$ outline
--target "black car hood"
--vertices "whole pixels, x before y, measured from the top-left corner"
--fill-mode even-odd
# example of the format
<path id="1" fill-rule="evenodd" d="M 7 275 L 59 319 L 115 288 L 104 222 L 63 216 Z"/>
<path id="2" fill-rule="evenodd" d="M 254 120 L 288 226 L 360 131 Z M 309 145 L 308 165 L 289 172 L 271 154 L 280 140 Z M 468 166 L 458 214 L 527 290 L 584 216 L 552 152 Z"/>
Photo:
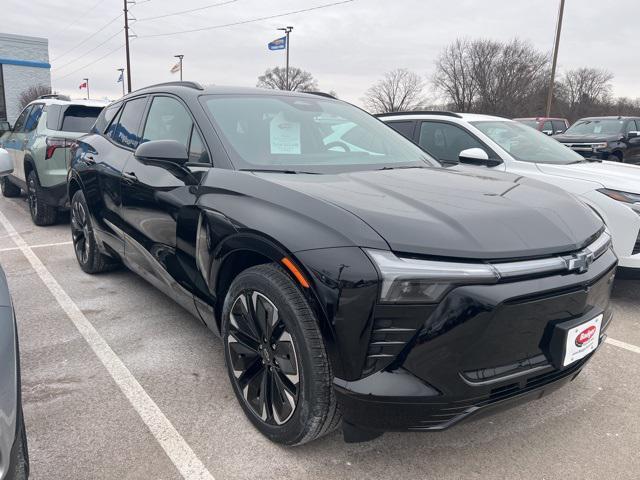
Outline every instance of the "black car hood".
<path id="1" fill-rule="evenodd" d="M 598 134 L 580 135 L 562 134 L 553 136 L 553 138 L 563 143 L 590 143 L 612 141 L 616 141 L 620 139 L 620 134 Z"/>
<path id="2" fill-rule="evenodd" d="M 414 254 L 473 259 L 501 259 L 531 257 L 571 251 L 581 248 L 602 229 L 602 222 L 588 208 L 560 189 L 531 179 L 504 173 L 476 173 L 450 171 L 438 168 L 422 168 L 319 175 L 262 173 L 255 174 L 262 178 L 332 204 L 354 214 L 376 231 L 394 251 Z"/>

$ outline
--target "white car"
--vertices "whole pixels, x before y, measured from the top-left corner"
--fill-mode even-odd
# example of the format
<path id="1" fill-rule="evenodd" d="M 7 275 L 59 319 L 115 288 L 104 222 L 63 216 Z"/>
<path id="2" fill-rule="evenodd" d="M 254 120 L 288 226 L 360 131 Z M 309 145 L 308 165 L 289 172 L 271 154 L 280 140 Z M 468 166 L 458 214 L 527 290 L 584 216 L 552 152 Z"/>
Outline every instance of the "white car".
<path id="1" fill-rule="evenodd" d="M 378 115 L 380 119 L 436 157 L 445 165 L 460 164 L 449 168 L 476 169 L 488 169 L 512 173 L 538 179 L 562 188 L 580 198 L 603 218 L 612 234 L 614 249 L 619 258 L 620 267 L 640 271 L 640 167 L 621 163 L 587 159 L 553 139 L 529 127 L 504 118 L 477 114 L 460 114 L 448 112 L 413 112 Z"/>

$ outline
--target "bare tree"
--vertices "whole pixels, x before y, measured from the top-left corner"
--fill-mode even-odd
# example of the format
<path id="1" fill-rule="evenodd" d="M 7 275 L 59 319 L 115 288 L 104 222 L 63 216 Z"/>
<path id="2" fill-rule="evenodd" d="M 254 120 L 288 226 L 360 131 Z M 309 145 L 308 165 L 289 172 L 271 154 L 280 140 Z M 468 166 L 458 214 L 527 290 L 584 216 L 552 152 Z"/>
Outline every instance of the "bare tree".
<path id="1" fill-rule="evenodd" d="M 43 85 L 38 85 L 29 87 L 21 93 L 20 93 L 19 97 L 20 109 L 24 108 L 28 104 L 42 95 L 51 94 L 51 88 L 47 86 Z"/>
<path id="2" fill-rule="evenodd" d="M 415 110 L 421 108 L 425 102 L 424 90 L 426 85 L 425 81 L 417 74 L 406 69 L 397 69 L 385 74 L 384 78 L 380 80 L 369 88 L 365 93 L 364 102 L 367 108 L 374 113 L 383 113 Z"/>
<path id="3" fill-rule="evenodd" d="M 311 73 L 296 67 L 289 67 L 289 90 L 294 91 L 318 91 L 318 83 Z M 257 87 L 281 90 L 287 90 L 286 79 L 286 68 L 278 67 L 265 70 L 265 74 L 258 77 Z"/>
<path id="4" fill-rule="evenodd" d="M 432 79 L 435 90 L 442 94 L 454 110 L 462 112 L 470 111 L 476 97 L 477 83 L 474 78 L 474 61 L 471 54 L 471 42 L 465 39 L 457 39 L 455 42 L 445 48 L 436 61 L 436 71 Z"/>
<path id="5" fill-rule="evenodd" d="M 613 108 L 611 94 L 612 87 L 611 82 L 613 75 L 609 72 L 603 69 L 585 67 L 567 71 L 562 78 L 558 85 L 558 96 L 561 102 L 565 103 L 566 115 L 573 119 L 590 114 L 614 113 L 609 111 Z"/>

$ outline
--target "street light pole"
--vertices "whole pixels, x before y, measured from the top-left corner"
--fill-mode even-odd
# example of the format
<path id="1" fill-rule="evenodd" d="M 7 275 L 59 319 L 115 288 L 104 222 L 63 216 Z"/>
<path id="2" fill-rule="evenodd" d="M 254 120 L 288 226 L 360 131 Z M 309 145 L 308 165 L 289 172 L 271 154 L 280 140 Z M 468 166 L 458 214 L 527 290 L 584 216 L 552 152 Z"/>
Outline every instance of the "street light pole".
<path id="1" fill-rule="evenodd" d="M 129 35 L 128 12 L 128 0 L 124 0 L 124 24 L 125 42 L 126 60 L 127 82 L 127 90 L 129 94 L 131 91 L 131 69 L 130 58 Z"/>
<path id="2" fill-rule="evenodd" d="M 85 78 L 83 79 L 86 85 L 87 95 L 87 99 L 90 99 L 89 81 L 89 78 Z"/>
<path id="3" fill-rule="evenodd" d="M 125 69 L 123 68 L 118 68 L 120 69 L 116 69 L 120 72 L 120 76 L 122 77 L 122 82 L 121 80 L 122 86 L 122 91 L 123 97 L 125 94 L 125 90 L 124 77 L 123 73 Z"/>
<path id="4" fill-rule="evenodd" d="M 182 54 L 178 54 L 180 55 L 174 55 L 174 57 L 179 59 L 180 77 L 180 81 L 184 80 L 183 79 L 183 59 L 184 55 Z"/>
<path id="5" fill-rule="evenodd" d="M 288 27 L 278 28 L 278 30 L 284 31 L 286 35 L 286 82 L 285 80 L 286 86 L 286 90 L 290 90 L 289 73 L 289 61 L 290 39 L 290 34 L 293 29 L 293 26 L 286 26 Z"/>
<path id="6" fill-rule="evenodd" d="M 551 107 L 552 105 L 556 71 L 559 46 L 564 12 L 565 0 L 560 0 L 560 4 L 558 16 L 556 33 L 552 64 L 552 69 L 547 101 L 546 110 L 546 117 L 550 117 L 551 113 Z"/>

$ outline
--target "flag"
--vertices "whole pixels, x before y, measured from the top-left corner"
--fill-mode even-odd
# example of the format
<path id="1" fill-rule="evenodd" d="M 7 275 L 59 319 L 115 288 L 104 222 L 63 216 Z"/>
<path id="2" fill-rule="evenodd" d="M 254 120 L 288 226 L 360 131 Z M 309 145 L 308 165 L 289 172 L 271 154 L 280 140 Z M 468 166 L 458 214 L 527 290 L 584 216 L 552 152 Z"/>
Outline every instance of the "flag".
<path id="1" fill-rule="evenodd" d="M 79 89 L 84 89 L 82 88 L 86 89 L 87 87 L 87 82 L 85 82 L 87 81 L 83 82 L 79 85 Z"/>
<path id="2" fill-rule="evenodd" d="M 268 44 L 268 46 L 269 50 L 281 50 L 286 48 L 287 41 L 286 36 L 274 40 Z"/>
<path id="3" fill-rule="evenodd" d="M 177 62 L 170 70 L 171 74 L 176 73 L 180 71 L 180 62 Z"/>
<path id="4" fill-rule="evenodd" d="M 123 72 L 120 72 L 120 74 L 116 83 L 122 83 L 123 81 Z"/>

